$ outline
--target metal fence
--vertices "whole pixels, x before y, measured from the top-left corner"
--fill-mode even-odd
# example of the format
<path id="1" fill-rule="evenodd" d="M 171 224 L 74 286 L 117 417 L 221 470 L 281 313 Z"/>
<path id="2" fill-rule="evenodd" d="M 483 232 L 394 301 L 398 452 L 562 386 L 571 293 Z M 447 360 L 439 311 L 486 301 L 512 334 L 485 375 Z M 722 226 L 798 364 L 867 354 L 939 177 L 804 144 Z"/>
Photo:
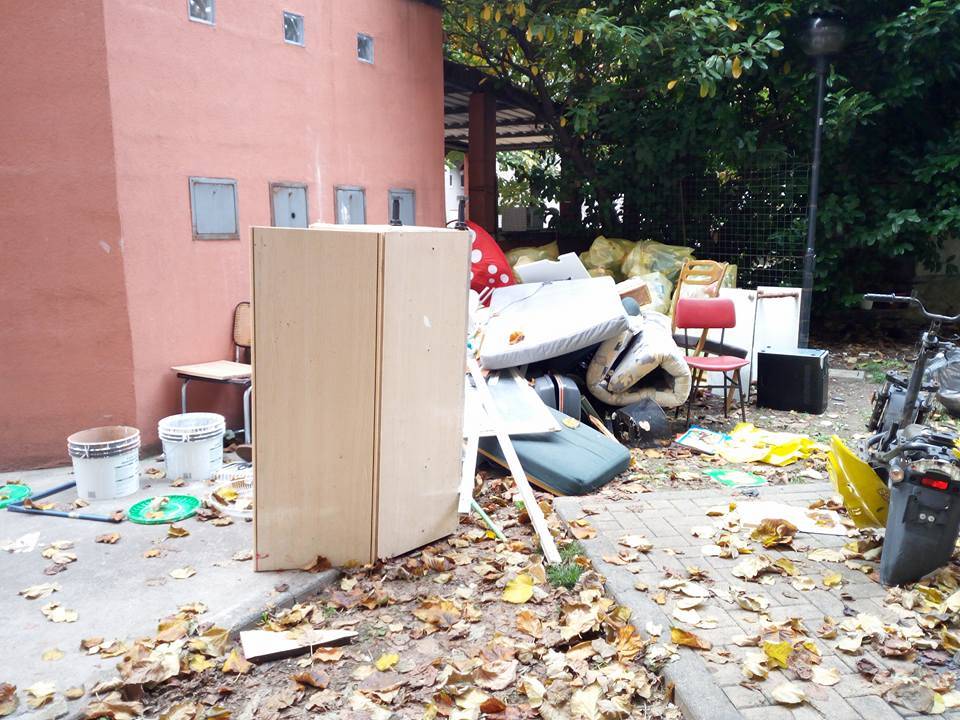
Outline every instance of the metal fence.
<path id="1" fill-rule="evenodd" d="M 644 188 L 635 236 L 657 239 L 665 243 L 692 247 L 696 257 L 728 262 L 738 265 L 738 287 L 754 289 L 759 286 L 800 286 L 802 278 L 802 268 L 805 245 L 809 164 L 789 158 L 766 157 L 760 154 L 751 166 L 735 171 L 705 172 L 685 177 L 671 187 Z"/>

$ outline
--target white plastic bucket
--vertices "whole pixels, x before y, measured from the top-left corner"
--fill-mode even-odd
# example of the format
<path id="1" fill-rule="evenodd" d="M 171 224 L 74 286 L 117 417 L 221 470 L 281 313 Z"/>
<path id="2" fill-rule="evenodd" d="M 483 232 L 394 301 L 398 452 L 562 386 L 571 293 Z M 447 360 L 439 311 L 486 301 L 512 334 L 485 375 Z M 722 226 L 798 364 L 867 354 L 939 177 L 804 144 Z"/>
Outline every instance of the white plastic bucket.
<path id="1" fill-rule="evenodd" d="M 225 429 L 225 418 L 220 414 L 199 412 L 175 415 L 164 418 L 158 423 L 158 431 L 162 444 L 165 457 L 167 480 L 178 480 L 206 481 L 214 477 L 217 471 L 222 467 L 223 457 L 223 440 Z"/>
<path id="2" fill-rule="evenodd" d="M 78 496 L 87 500 L 98 500 L 125 497 L 139 490 L 139 461 L 140 433 L 137 428 L 125 426 L 107 426 L 84 430 L 68 436 L 68 452 L 72 459 Z"/>

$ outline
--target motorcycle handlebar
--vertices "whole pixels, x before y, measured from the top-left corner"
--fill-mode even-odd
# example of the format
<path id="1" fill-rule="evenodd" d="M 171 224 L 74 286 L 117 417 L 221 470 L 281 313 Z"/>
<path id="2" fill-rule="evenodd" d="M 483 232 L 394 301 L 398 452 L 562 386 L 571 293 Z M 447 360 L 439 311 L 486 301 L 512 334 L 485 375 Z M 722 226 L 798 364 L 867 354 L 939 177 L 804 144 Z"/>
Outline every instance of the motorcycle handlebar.
<path id="1" fill-rule="evenodd" d="M 863 296 L 865 300 L 877 302 L 885 302 L 897 304 L 912 304 L 917 306 L 928 319 L 949 323 L 956 323 L 960 322 L 960 314 L 953 316 L 942 315 L 929 312 L 918 298 L 910 296 L 901 296 L 894 294 L 878 294 L 870 293 Z"/>

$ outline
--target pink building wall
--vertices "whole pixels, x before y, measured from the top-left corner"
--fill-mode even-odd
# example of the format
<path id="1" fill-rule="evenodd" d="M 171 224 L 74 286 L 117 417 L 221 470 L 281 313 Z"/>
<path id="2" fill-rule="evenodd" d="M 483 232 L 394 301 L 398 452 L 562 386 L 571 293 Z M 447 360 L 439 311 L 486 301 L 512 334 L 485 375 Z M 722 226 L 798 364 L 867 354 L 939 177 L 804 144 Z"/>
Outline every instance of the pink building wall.
<path id="1" fill-rule="evenodd" d="M 368 222 L 386 222 L 388 188 L 415 189 L 417 224 L 440 225 L 444 223 L 442 38 L 439 9 L 411 0 L 217 0 L 215 27 L 188 20 L 185 0 L 83 0 L 88 22 L 99 38 L 99 110 L 82 128 L 65 131 L 64 143 L 75 155 L 70 210 L 47 222 L 56 229 L 44 251 L 20 252 L 20 293 L 8 292 L 25 307 L 32 307 L 55 334 L 73 331 L 48 311 L 64 300 L 58 286 L 48 284 L 51 269 L 70 277 L 87 290 L 88 313 L 97 319 L 87 331 L 87 349 L 69 357 L 108 394 L 102 397 L 88 385 L 79 396 L 53 398 L 45 380 L 65 358 L 61 352 L 43 379 L 27 368 L 53 349 L 49 338 L 38 337 L 16 317 L 16 358 L 3 357 L 19 387 L 15 407 L 0 407 L 0 466 L 64 462 L 67 432 L 109 421 L 136 424 L 147 444 L 156 442 L 156 420 L 179 410 L 179 385 L 169 366 L 232 357 L 231 312 L 236 303 L 249 298 L 249 227 L 270 224 L 269 182 L 290 181 L 308 184 L 309 221 L 334 222 L 334 185 L 364 186 Z M 191 176 L 236 178 L 241 240 L 194 241 L 187 179 Z M 225 411 L 233 428 L 241 426 L 239 389 L 194 383 L 190 390 L 190 408 Z M 59 132 L 65 122 L 62 93 L 43 93 L 34 99 L 49 115 L 47 131 Z M 282 42 L 282 10 L 304 15 L 305 48 Z M 74 46 L 64 64 L 90 82 L 91 52 Z M 0 147 L 6 147 L 34 114 L 24 108 L 15 122 L 0 121 Z M 3 53 L 36 65 L 49 64 L 32 40 Z M 0 187 L 0 207 L 13 198 L 28 206 L 34 195 L 7 178 Z M 355 55 L 358 31 L 375 39 L 375 64 L 360 63 Z M 0 216 L 15 235 L 30 236 L 36 231 L 23 213 Z M 64 172 L 53 151 L 49 162 L 33 170 L 48 182 Z M 36 402 L 35 422 L 17 427 L 17 417 Z M 78 229 L 79 210 L 98 216 L 99 224 Z M 90 197 L 90 180 L 103 174 L 103 196 Z M 87 253 L 74 248 L 78 231 L 89 237 Z M 118 326 L 109 332 L 98 325 L 104 313 Z M 75 30 L 58 45 L 72 45 L 81 34 Z M 77 270 L 98 280 L 82 284 L 74 275 Z M 69 264 L 60 260 L 63 250 L 80 255 Z M 18 163 L 31 167 L 26 153 Z M 102 1 L 102 27 L 96 27 Z"/>
<path id="2" fill-rule="evenodd" d="M 120 237 L 103 12 L 99 2 L 64 2 L 37 23 L 37 8 L 28 3 L 5 2 L 0 13 L 0 75 L 4 97 L 0 121 L 0 421 L 0 468 L 31 466 L 65 461 L 67 434 L 86 427 L 130 422 L 135 418 L 132 346 L 125 294 L 124 263 Z"/>

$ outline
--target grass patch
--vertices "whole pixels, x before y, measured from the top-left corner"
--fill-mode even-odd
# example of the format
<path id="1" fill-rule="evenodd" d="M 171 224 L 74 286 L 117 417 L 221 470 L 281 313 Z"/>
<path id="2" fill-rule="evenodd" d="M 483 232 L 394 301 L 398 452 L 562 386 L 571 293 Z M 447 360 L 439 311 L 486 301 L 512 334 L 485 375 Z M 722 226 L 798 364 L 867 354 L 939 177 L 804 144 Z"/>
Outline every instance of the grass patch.
<path id="1" fill-rule="evenodd" d="M 857 365 L 857 369 L 862 370 L 865 374 L 866 378 L 872 382 L 878 384 L 884 382 L 888 371 L 904 370 L 908 367 L 906 362 L 896 359 L 889 359 L 887 360 L 868 360 Z"/>
<path id="2" fill-rule="evenodd" d="M 560 555 L 563 562 L 570 562 L 576 559 L 576 558 L 584 555 L 584 549 L 581 543 L 577 540 L 573 540 L 559 548 Z"/>
<path id="3" fill-rule="evenodd" d="M 565 562 L 560 564 L 547 566 L 546 571 L 546 575 L 548 580 L 552 586 L 557 587 L 561 586 L 571 590 L 576 584 L 584 571 L 582 567 L 574 562 Z"/>

